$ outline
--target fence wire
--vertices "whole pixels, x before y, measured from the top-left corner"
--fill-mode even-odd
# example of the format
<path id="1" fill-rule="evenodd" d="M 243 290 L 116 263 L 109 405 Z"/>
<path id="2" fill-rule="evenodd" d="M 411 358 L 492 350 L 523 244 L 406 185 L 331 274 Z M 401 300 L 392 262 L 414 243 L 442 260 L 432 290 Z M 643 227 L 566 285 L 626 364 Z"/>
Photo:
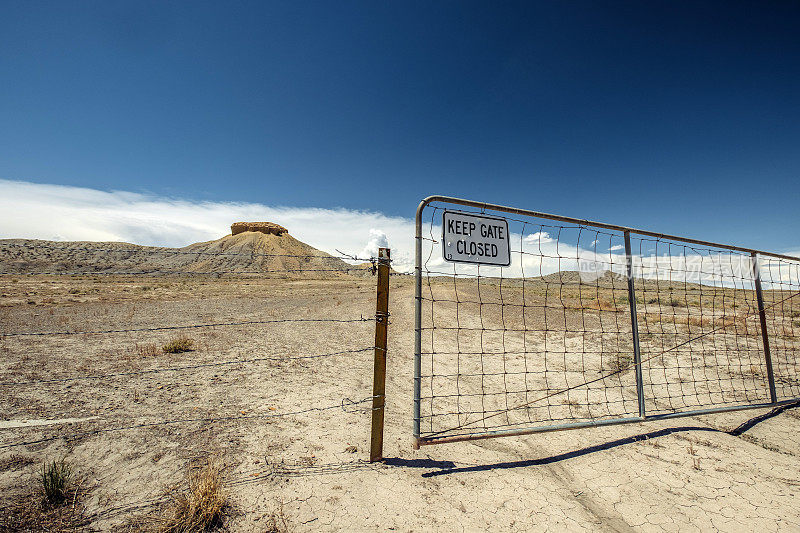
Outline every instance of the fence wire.
<path id="1" fill-rule="evenodd" d="M 112 379 L 119 377 L 129 377 L 170 372 L 177 372 L 224 366 L 258 363 L 269 361 L 288 362 L 293 361 L 325 358 L 343 355 L 348 355 L 374 351 L 377 347 L 371 346 L 369 347 L 359 348 L 319 354 L 292 356 L 276 356 L 243 358 L 190 365 L 160 367 L 133 371 L 111 372 L 99 374 L 71 376 L 64 378 L 52 378 L 28 380 L 20 380 L 0 382 L 0 386 L 10 387 L 31 385 L 65 383 L 77 381 Z"/>
<path id="2" fill-rule="evenodd" d="M 19 354 L 20 361 L 7 361 L 5 375 L 16 379 L 1 381 L 4 401 L 0 406 L 7 414 L 29 412 L 59 420 L 82 413 L 97 401 L 116 404 L 128 418 L 98 416 L 75 420 L 78 427 L 91 426 L 89 430 L 72 432 L 46 425 L 43 429 L 37 425 L 5 428 L 3 432 L 42 431 L 46 435 L 41 438 L 18 440 L 1 444 L 0 449 L 39 444 L 61 439 L 72 440 L 98 434 L 179 424 L 232 422 L 251 419 L 267 419 L 289 417 L 315 412 L 339 410 L 352 414 L 368 412 L 373 408 L 365 405 L 379 396 L 353 400 L 346 395 L 329 399 L 327 404 L 275 412 L 268 411 L 246 414 L 176 417 L 175 413 L 160 420 L 152 420 L 152 412 L 126 404 L 126 393 L 139 397 L 139 386 L 127 383 L 130 378 L 168 373 L 188 373 L 223 367 L 243 366 L 252 371 L 261 363 L 293 363 L 370 353 L 376 350 L 371 338 L 355 347 L 327 350 L 307 344 L 310 335 L 300 335 L 302 347 L 292 348 L 286 345 L 277 355 L 261 354 L 249 347 L 247 356 L 226 359 L 215 353 L 183 365 L 167 364 L 156 358 L 130 360 L 130 356 L 112 357 L 100 353 L 101 347 L 119 344 L 113 334 L 132 334 L 211 329 L 221 327 L 245 327 L 288 324 L 305 327 L 311 332 L 324 325 L 333 331 L 375 321 L 375 317 L 360 315 L 349 318 L 338 308 L 326 311 L 324 306 L 317 305 L 313 317 L 255 319 L 195 322 L 158 325 L 150 327 L 129 327 L 123 322 L 101 327 L 59 331 L 42 325 L 41 329 L 20 329 L 0 331 L 6 354 Z M 0 241 L 0 275 L 11 276 L 118 276 L 128 279 L 141 276 L 178 274 L 190 276 L 251 274 L 268 278 L 273 274 L 330 272 L 335 273 L 368 272 L 372 269 L 351 265 L 344 261 L 363 261 L 374 267 L 377 259 L 346 255 L 334 256 L 252 253 L 237 251 L 214 252 L 185 249 L 149 249 L 128 245 L 116 246 Z M 98 341 L 94 361 L 90 353 L 79 370 L 43 353 L 61 344 L 75 346 L 90 336 L 109 335 L 103 342 Z M 151 266 L 150 259 L 178 255 L 184 262 Z M 28 352 L 32 348 L 42 359 L 31 365 Z M 258 258 L 280 261 L 276 264 L 256 262 Z M 293 371 L 304 370 L 305 366 L 292 365 Z M 218 258 L 230 262 L 208 263 Z M 76 382 L 88 383 L 73 389 Z M 131 320 L 132 314 L 117 320 Z M 152 349 L 160 350 L 157 344 L 151 344 Z"/>
<path id="3" fill-rule="evenodd" d="M 61 433 L 47 437 L 4 444 L 0 444 L 0 449 L 34 445 L 61 439 L 69 441 L 104 433 L 172 425 L 194 423 L 214 423 L 247 420 L 281 418 L 317 412 L 336 410 L 340 409 L 345 412 L 361 412 L 371 411 L 373 408 L 354 408 L 371 401 L 378 396 L 371 396 L 358 400 L 352 400 L 348 398 L 344 398 L 338 403 L 322 406 L 315 406 L 288 412 L 276 413 L 272 412 L 211 417 L 192 417 L 131 424 L 125 424 L 126 419 L 111 420 L 111 422 L 122 422 L 118 425 L 65 434 Z M 110 422 L 106 418 L 98 422 Z"/>
<path id="4" fill-rule="evenodd" d="M 92 335 L 145 332 L 166 331 L 218 327 L 288 323 L 335 323 L 339 324 L 365 322 L 370 322 L 376 320 L 372 318 L 367 318 L 363 317 L 348 319 L 314 318 L 290 319 L 252 320 L 241 321 L 217 322 L 196 324 L 163 326 L 143 328 L 114 329 L 79 331 L 45 331 L 0 333 L 0 337 L 48 336 Z"/>
<path id="5" fill-rule="evenodd" d="M 443 209 L 482 213 L 481 209 L 434 203 L 423 212 L 421 271 L 422 283 L 420 329 L 419 423 L 421 439 L 464 438 L 530 428 L 551 428 L 640 417 L 627 269 L 633 274 L 646 414 L 655 416 L 701 409 L 771 402 L 754 280 L 754 258 L 745 253 L 635 234 L 630 235 L 631 257 L 629 265 L 624 232 L 582 224 L 558 223 L 542 218 L 498 213 L 509 221 L 512 261 L 509 268 L 444 262 L 441 252 L 441 229 Z M 799 396 L 797 368 L 798 296 L 798 262 L 763 257 L 760 264 L 779 401 Z"/>
<path id="6" fill-rule="evenodd" d="M 800 397 L 800 359 L 797 354 L 800 346 L 800 298 L 787 298 L 788 295 L 796 294 L 800 289 L 800 262 L 793 262 L 778 258 L 762 257 L 760 263 L 761 279 L 765 289 L 763 293 L 766 306 L 770 306 L 772 310 L 767 313 L 767 324 L 766 328 L 771 353 L 776 393 L 780 398 Z"/>

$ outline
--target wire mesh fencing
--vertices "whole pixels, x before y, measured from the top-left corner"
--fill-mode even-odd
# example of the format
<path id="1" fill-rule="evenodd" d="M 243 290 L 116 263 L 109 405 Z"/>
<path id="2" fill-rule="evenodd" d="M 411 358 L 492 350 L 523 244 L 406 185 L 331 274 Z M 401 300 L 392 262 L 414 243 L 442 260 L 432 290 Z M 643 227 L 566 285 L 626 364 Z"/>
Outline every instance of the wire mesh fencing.
<path id="1" fill-rule="evenodd" d="M 417 216 L 417 315 L 415 371 L 415 438 L 422 444 L 635 421 L 793 401 L 798 396 L 797 347 L 800 260 L 780 255 L 755 255 L 753 251 L 539 213 L 436 196 L 423 202 Z M 511 261 L 508 267 L 445 261 L 442 225 L 444 212 L 500 217 L 508 221 Z"/>

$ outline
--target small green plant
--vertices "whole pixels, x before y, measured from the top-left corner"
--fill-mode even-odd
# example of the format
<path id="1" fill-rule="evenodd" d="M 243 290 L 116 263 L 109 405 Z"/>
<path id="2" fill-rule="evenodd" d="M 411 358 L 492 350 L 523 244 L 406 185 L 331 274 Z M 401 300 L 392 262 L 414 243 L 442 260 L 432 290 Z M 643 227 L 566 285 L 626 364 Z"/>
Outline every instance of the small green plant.
<path id="1" fill-rule="evenodd" d="M 63 460 L 47 462 L 41 467 L 39 481 L 46 500 L 52 504 L 60 504 L 65 500 L 67 491 L 72 475 L 72 467 Z"/>
<path id="2" fill-rule="evenodd" d="M 671 298 L 667 304 L 673 307 L 682 307 L 686 305 L 685 302 L 675 298 Z"/>
<path id="3" fill-rule="evenodd" d="M 192 339 L 185 336 L 181 336 L 173 339 L 164 345 L 162 349 L 164 353 L 179 353 L 188 352 L 193 350 L 194 342 Z"/>

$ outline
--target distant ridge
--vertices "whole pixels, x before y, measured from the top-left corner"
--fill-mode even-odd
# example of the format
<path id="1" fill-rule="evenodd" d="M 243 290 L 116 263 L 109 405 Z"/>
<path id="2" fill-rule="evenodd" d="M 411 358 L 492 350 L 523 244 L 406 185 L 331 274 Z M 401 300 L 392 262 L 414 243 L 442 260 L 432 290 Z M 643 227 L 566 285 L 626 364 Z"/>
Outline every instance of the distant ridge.
<path id="1" fill-rule="evenodd" d="M 180 248 L 152 247 L 120 242 L 71 241 L 67 242 L 24 239 L 0 239 L 0 273 L 96 273 L 101 274 L 120 273 L 185 274 L 198 273 L 273 273 L 304 277 L 324 277 L 337 276 L 350 272 L 359 274 L 360 269 L 294 238 L 287 233 L 279 235 L 247 231 L 215 240 L 196 243 Z"/>

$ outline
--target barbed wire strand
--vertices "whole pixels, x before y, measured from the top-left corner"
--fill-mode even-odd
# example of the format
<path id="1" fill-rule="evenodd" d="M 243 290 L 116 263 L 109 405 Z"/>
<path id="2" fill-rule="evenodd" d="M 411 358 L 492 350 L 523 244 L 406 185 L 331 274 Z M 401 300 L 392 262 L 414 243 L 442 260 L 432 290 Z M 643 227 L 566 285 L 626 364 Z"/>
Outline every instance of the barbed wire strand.
<path id="1" fill-rule="evenodd" d="M 319 412 L 337 409 L 341 409 L 346 412 L 352 413 L 357 411 L 347 411 L 346 406 L 359 405 L 370 402 L 382 396 L 375 395 L 359 400 L 352 400 L 344 397 L 341 402 L 335 404 L 319 407 L 319 406 L 283 413 L 260 413 L 248 415 L 235 415 L 219 417 L 199 417 L 165 420 L 154 422 L 147 422 L 109 428 L 102 428 L 75 433 L 68 435 L 60 435 L 27 441 L 6 444 L 0 445 L 0 449 L 6 449 L 14 447 L 32 445 L 61 439 L 72 440 L 92 435 L 103 433 L 170 425 L 199 422 L 210 423 L 243 420 L 279 418 L 304 414 L 312 412 Z M 365 408 L 364 411 L 371 411 L 373 408 Z"/>
<path id="2" fill-rule="evenodd" d="M 258 274 L 290 273 L 321 272 L 335 272 L 342 273 L 358 271 L 363 272 L 370 272 L 367 268 L 354 266 L 352 267 L 305 269 L 277 269 L 214 271 L 182 271 L 157 269 L 136 271 L 76 271 L 38 272 L 34 271 L 16 272 L 0 272 L 0 276 L 22 276 L 26 277 L 33 276 L 127 276 L 162 275 L 203 275 L 212 276 Z"/>
<path id="3" fill-rule="evenodd" d="M 174 372 L 204 368 L 270 361 L 277 361 L 286 362 L 291 361 L 324 358 L 347 354 L 352 354 L 373 351 L 378 348 L 372 346 L 362 348 L 319 354 L 282 357 L 274 356 L 239 359 L 174 367 L 166 367 L 136 371 L 131 371 L 71 377 L 22 381 L 12 381 L 0 382 L 0 386 L 16 386 L 52 383 L 61 383 L 86 380 L 98 380 L 124 376 L 131 376 L 153 374 L 167 372 Z"/>
<path id="4" fill-rule="evenodd" d="M 32 332 L 22 332 L 0 333 L 0 337 L 32 336 L 69 335 L 90 335 L 122 333 L 162 331 L 189 329 L 195 329 L 207 327 L 219 327 L 249 325 L 260 325 L 280 323 L 313 323 L 317 322 L 322 323 L 347 323 L 370 322 L 376 319 L 363 316 L 357 319 L 328 319 L 320 318 L 286 319 L 255 320 L 232 322 L 225 322 L 185 325 L 181 326 L 164 326 L 144 328 L 117 329 L 107 330 L 83 331 Z"/>

